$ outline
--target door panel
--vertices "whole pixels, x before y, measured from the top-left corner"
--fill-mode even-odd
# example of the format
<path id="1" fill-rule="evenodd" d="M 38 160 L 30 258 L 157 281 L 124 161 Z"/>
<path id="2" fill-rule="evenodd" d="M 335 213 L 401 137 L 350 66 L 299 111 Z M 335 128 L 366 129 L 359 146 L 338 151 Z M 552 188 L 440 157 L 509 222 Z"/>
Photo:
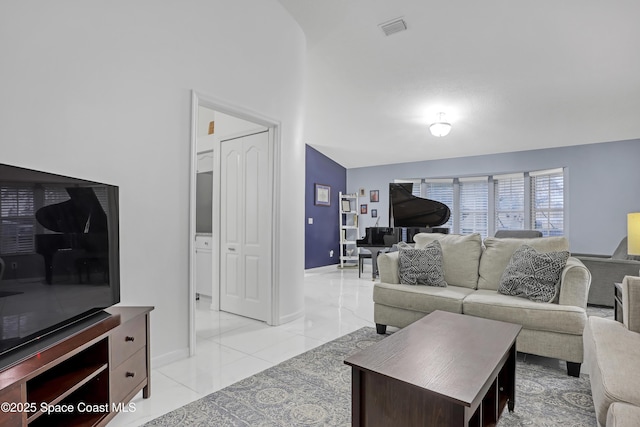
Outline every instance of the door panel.
<path id="1" fill-rule="evenodd" d="M 238 290 L 238 281 L 239 261 L 239 257 L 234 253 L 229 253 L 225 253 L 226 260 L 223 264 L 226 268 L 226 278 L 223 282 L 224 293 L 228 298 L 235 297 L 240 297 Z"/>
<path id="2" fill-rule="evenodd" d="M 227 262 L 222 262 L 221 275 L 222 288 L 220 306 L 222 310 L 261 320 L 267 320 L 269 309 L 270 276 L 269 275 L 271 235 L 270 231 L 271 217 L 270 186 L 268 169 L 269 149 L 269 136 L 268 131 L 221 142 L 221 153 L 223 160 L 221 170 L 221 198 L 223 202 L 221 218 L 221 253 Z"/>
<path id="3" fill-rule="evenodd" d="M 260 262 L 258 257 L 252 256 L 247 256 L 245 259 L 246 273 L 245 280 L 246 298 L 250 300 L 256 301 L 260 301 L 260 278 L 258 275 L 259 269 L 260 271 L 259 264 Z"/>

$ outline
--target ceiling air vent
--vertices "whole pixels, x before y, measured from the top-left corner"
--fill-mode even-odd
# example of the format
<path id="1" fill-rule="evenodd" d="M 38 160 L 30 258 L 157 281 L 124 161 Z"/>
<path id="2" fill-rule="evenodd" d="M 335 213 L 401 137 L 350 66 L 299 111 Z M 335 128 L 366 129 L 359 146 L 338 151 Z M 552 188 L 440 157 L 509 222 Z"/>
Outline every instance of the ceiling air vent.
<path id="1" fill-rule="evenodd" d="M 402 18 L 398 18 L 390 21 L 385 22 L 378 25 L 382 30 L 386 36 L 406 30 L 407 28 L 406 22 Z"/>

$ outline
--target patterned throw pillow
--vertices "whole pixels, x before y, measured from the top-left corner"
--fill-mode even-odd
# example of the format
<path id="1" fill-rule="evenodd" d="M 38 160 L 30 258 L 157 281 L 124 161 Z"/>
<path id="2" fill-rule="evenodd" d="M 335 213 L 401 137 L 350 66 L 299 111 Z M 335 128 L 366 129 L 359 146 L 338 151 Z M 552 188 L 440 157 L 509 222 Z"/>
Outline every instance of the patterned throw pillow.
<path id="1" fill-rule="evenodd" d="M 404 244 L 399 244 L 399 269 L 400 283 L 411 285 L 422 285 L 442 287 L 446 287 L 447 284 L 444 278 L 442 250 L 440 243 L 435 241 L 426 246 L 424 249 L 416 249 Z"/>
<path id="2" fill-rule="evenodd" d="M 569 256 L 569 251 L 549 252 L 538 252 L 529 245 L 521 245 L 512 256 L 507 267 L 501 277 L 498 292 L 503 294 L 522 297 L 539 302 L 553 302 L 558 292 L 557 284 L 560 280 L 560 276 Z"/>

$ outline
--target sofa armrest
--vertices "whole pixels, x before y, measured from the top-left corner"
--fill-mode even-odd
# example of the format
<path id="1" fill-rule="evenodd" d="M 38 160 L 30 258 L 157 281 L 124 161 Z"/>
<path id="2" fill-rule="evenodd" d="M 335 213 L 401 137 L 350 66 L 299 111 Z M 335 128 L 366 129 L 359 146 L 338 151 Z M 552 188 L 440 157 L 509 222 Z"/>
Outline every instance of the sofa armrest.
<path id="1" fill-rule="evenodd" d="M 399 275 L 399 252 L 395 251 L 397 252 L 382 253 L 378 255 L 377 262 L 380 279 L 381 283 L 396 284 L 400 284 Z"/>
<path id="2" fill-rule="evenodd" d="M 592 275 L 592 282 L 598 285 L 613 285 L 613 283 L 621 283 L 625 276 L 637 276 L 640 270 L 640 262 L 633 260 L 618 260 L 587 257 L 583 258 L 579 258 L 586 268 L 588 268 Z"/>
<path id="3" fill-rule="evenodd" d="M 591 283 L 591 273 L 580 260 L 574 257 L 569 257 L 567 263 L 562 272 L 558 304 L 576 306 L 586 309 L 587 300 L 589 292 L 589 288 Z"/>
<path id="4" fill-rule="evenodd" d="M 579 259 L 585 266 L 591 270 L 603 269 L 607 269 L 616 270 L 633 268 L 637 269 L 640 268 L 640 261 L 635 260 L 631 260 L 607 258 L 598 257 L 590 256 L 574 256 L 572 253 L 572 257 Z"/>
<path id="5" fill-rule="evenodd" d="M 626 276 L 622 282 L 622 300 L 623 322 L 624 324 L 629 330 L 640 333 L 640 277 Z"/>
<path id="6" fill-rule="evenodd" d="M 593 254 L 573 253 L 572 251 L 571 256 L 574 257 L 581 259 L 586 257 L 587 258 L 594 258 L 607 259 L 611 259 L 611 255 L 599 254 Z"/>

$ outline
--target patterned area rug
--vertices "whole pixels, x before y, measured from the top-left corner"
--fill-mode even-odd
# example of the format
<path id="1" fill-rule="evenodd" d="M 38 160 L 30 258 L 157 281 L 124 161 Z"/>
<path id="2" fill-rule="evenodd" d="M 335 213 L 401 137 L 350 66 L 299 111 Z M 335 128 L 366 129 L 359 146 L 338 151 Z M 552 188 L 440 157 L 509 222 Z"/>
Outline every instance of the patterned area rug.
<path id="1" fill-rule="evenodd" d="M 148 426 L 250 426 L 254 427 L 291 426 L 351 426 L 351 368 L 342 363 L 346 357 L 367 347 L 384 338 L 376 333 L 373 328 L 363 328 L 352 333 L 325 344 L 160 417 L 146 424 Z M 517 365 L 517 390 L 515 412 L 509 413 L 506 408 L 498 424 L 499 427 L 529 426 L 556 426 L 571 427 L 596 426 L 595 413 L 591 397 L 588 377 L 575 378 L 567 376 L 567 371 L 519 359 Z"/>

